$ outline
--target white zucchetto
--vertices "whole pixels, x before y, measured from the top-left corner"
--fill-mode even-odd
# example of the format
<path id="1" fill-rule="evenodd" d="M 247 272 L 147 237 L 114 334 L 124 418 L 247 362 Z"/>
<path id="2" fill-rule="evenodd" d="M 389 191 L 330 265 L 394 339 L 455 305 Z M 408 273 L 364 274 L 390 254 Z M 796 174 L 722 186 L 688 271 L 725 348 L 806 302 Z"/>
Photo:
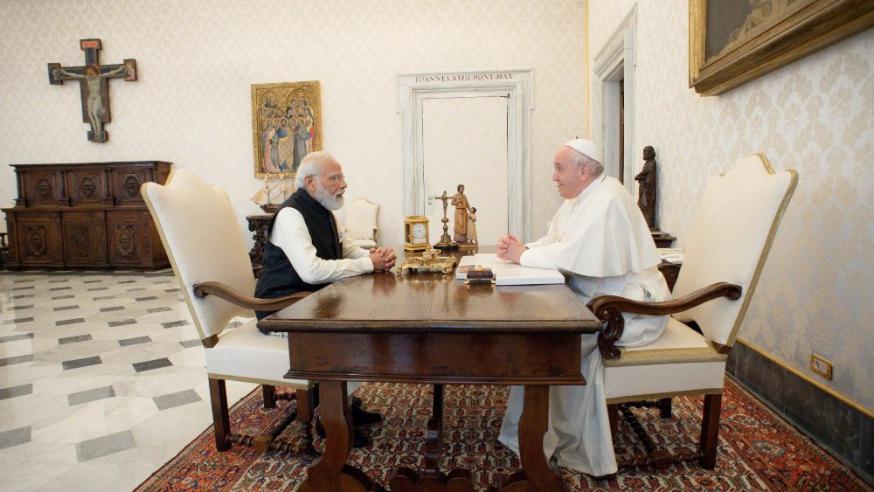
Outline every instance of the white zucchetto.
<path id="1" fill-rule="evenodd" d="M 602 155 L 597 144 L 585 139 L 575 139 L 567 142 L 564 145 L 574 149 L 585 155 L 591 159 L 598 162 L 599 164 L 603 164 Z"/>

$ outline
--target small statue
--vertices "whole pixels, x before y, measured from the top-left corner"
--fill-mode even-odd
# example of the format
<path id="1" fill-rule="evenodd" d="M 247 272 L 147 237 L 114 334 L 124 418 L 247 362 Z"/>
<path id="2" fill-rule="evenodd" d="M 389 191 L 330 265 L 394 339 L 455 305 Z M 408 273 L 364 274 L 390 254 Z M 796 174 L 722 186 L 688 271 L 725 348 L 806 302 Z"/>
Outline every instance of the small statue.
<path id="1" fill-rule="evenodd" d="M 468 244 L 478 244 L 476 225 L 476 213 L 477 209 L 475 207 L 471 207 L 468 215 L 467 230 L 467 236 Z"/>
<path id="2" fill-rule="evenodd" d="M 467 243 L 467 231 L 468 213 L 470 208 L 468 200 L 464 193 L 465 188 L 463 184 L 457 185 L 457 193 L 452 197 L 451 204 L 455 207 L 454 226 L 454 234 L 453 241 L 459 244 Z"/>
<path id="3" fill-rule="evenodd" d="M 643 158 L 645 162 L 641 172 L 633 178 L 639 182 L 639 194 L 638 205 L 642 212 L 650 230 L 657 230 L 656 217 L 656 211 L 657 167 L 657 163 L 655 159 L 655 152 L 653 146 L 646 146 L 643 150 Z"/>

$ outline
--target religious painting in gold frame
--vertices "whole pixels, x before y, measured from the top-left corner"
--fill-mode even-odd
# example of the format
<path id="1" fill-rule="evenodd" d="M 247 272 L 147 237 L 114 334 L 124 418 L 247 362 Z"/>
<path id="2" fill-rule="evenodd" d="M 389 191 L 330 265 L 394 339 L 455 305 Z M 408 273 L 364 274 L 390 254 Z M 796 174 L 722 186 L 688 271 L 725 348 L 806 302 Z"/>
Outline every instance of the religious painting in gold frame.
<path id="1" fill-rule="evenodd" d="M 256 178 L 291 178 L 295 175 L 301 160 L 307 153 L 322 149 L 322 126 L 320 84 L 318 80 L 297 82 L 264 84 L 251 84 L 254 169 Z"/>
<path id="2" fill-rule="evenodd" d="M 689 70 L 690 84 L 700 95 L 717 95 L 785 65 L 874 25 L 874 3 L 870 0 L 689 0 Z"/>

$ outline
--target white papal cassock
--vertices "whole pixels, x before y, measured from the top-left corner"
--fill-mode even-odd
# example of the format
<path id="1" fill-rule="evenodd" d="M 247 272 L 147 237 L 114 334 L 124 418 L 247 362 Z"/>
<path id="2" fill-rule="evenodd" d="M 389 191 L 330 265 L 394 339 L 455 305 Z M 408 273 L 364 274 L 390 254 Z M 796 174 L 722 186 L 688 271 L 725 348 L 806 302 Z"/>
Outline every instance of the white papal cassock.
<path id="1" fill-rule="evenodd" d="M 670 293 L 663 277 L 657 267 L 660 259 L 644 217 L 628 192 L 616 179 L 603 175 L 596 179 L 575 198 L 565 200 L 551 221 L 546 236 L 528 245 L 529 249 L 522 254 L 520 262 L 523 266 L 558 268 L 567 277 L 569 285 L 584 303 L 599 295 L 618 295 L 636 300 L 659 301 L 670 299 Z M 617 471 L 606 405 L 602 359 L 597 347 L 597 335 L 582 335 L 582 372 L 587 382 L 586 386 L 554 386 L 550 389 L 549 426 L 544 438 L 544 452 L 548 460 L 554 457 L 559 465 L 594 476 L 608 475 Z M 624 331 L 618 345 L 635 346 L 648 344 L 660 337 L 668 318 L 626 314 Z M 524 387 L 514 386 L 511 390 L 499 440 L 518 455 L 518 426 L 524 399 Z"/>

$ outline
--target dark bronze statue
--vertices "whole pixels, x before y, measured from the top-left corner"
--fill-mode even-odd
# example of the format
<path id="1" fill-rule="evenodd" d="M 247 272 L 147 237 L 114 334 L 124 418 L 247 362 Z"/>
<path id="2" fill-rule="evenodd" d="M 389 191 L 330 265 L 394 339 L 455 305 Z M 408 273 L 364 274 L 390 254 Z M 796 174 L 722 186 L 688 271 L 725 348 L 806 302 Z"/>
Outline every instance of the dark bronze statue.
<path id="1" fill-rule="evenodd" d="M 638 204 L 651 231 L 652 230 L 657 230 L 656 217 L 656 211 L 657 165 L 655 158 L 655 152 L 653 146 L 646 146 L 643 150 L 643 158 L 645 162 L 641 172 L 633 178 L 639 182 L 639 195 Z"/>

